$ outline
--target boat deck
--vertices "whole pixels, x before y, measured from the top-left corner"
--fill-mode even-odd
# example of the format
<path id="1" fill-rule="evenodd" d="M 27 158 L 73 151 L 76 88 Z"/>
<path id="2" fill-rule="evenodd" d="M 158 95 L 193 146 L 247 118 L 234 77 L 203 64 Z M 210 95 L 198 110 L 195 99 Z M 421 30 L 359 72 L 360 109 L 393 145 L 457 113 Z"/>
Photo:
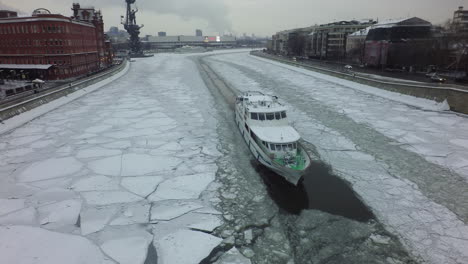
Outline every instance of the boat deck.
<path id="1" fill-rule="evenodd" d="M 275 159 L 274 161 L 279 164 L 283 166 L 287 167 L 294 170 L 302 170 L 306 169 L 306 164 L 305 159 L 302 153 L 303 152 L 298 152 L 296 156 L 295 157 L 295 163 L 293 164 L 286 164 L 283 158 L 279 159 Z"/>

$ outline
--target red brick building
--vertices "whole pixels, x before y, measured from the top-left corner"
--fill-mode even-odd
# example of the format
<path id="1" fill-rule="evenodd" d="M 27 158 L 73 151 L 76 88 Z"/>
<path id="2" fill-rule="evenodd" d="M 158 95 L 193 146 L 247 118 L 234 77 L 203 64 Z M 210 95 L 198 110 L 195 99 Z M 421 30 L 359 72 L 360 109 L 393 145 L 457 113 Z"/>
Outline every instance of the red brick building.
<path id="1" fill-rule="evenodd" d="M 87 74 L 105 67 L 111 63 L 106 56 L 104 29 L 104 25 L 101 14 L 93 8 L 81 9 L 78 3 L 73 5 L 74 17 L 67 17 L 57 14 L 51 14 L 47 9 L 37 9 L 31 17 L 14 17 L 0 18 L 0 69 L 4 79 L 6 74 L 10 77 L 20 74 L 30 79 L 37 78 L 52 80 L 69 78 Z"/>

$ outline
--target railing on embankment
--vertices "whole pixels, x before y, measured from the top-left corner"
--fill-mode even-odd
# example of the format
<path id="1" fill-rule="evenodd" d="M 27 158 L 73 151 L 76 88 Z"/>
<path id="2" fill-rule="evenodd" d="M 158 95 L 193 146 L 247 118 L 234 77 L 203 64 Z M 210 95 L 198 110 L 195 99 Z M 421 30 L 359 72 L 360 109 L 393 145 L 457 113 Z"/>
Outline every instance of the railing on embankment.
<path id="1" fill-rule="evenodd" d="M 126 66 L 128 62 L 125 59 L 121 64 L 110 69 L 106 71 L 72 83 L 68 84 L 55 88 L 51 91 L 35 95 L 31 97 L 28 97 L 24 100 L 14 104 L 3 107 L 0 103 L 0 120 L 6 120 L 20 114 L 57 99 L 94 84 L 111 77 L 122 71 Z"/>
<path id="2" fill-rule="evenodd" d="M 296 66 L 343 79 L 367 85 L 386 90 L 414 96 L 417 97 L 433 100 L 440 102 L 447 100 L 451 110 L 460 113 L 468 114 L 468 88 L 462 87 L 453 87 L 437 84 L 432 85 L 423 83 L 422 84 L 393 81 L 379 80 L 357 75 L 351 72 L 342 72 L 325 68 L 294 61 L 280 57 L 264 53 L 260 51 L 254 51 L 250 54 L 260 57 L 277 61 L 291 65 Z"/>

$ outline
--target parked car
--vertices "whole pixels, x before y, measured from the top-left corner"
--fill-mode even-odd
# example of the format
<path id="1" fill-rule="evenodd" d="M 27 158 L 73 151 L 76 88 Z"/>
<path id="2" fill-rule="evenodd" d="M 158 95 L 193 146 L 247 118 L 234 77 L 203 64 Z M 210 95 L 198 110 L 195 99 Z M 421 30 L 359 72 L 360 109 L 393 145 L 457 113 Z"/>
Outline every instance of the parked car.
<path id="1" fill-rule="evenodd" d="M 346 65 L 343 67 L 347 70 L 351 70 L 354 68 L 350 65 Z"/>
<path id="2" fill-rule="evenodd" d="M 296 57 L 292 57 L 292 59 L 295 63 L 297 60 L 297 58 Z"/>
<path id="3" fill-rule="evenodd" d="M 434 74 L 431 78 L 432 83 L 433 82 L 443 83 L 447 80 L 446 79 L 441 77 L 438 75 Z"/>

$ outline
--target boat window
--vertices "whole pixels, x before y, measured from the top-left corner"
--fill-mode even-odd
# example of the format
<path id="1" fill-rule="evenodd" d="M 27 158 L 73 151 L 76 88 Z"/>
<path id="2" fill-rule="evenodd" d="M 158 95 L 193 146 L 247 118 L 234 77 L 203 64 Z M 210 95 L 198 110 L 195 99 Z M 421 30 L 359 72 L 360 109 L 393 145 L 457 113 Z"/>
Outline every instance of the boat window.
<path id="1" fill-rule="evenodd" d="M 254 120 L 258 120 L 258 114 L 256 113 L 251 113 L 251 119 Z"/>
<path id="2" fill-rule="evenodd" d="M 270 147 L 272 151 L 275 151 L 276 149 L 275 144 L 270 144 Z"/>
<path id="3" fill-rule="evenodd" d="M 286 111 L 282 111 L 284 112 L 281 112 L 281 116 L 282 118 L 286 118 L 287 116 L 286 115 Z"/>
<path id="4" fill-rule="evenodd" d="M 274 120 L 275 116 L 274 117 L 274 113 L 267 113 L 266 115 L 266 119 L 269 120 Z"/>
<path id="5" fill-rule="evenodd" d="M 280 120 L 281 118 L 281 113 L 280 112 L 276 112 L 275 114 L 275 118 L 276 120 Z"/>
<path id="6" fill-rule="evenodd" d="M 283 151 L 287 151 L 287 146 L 285 143 L 283 146 L 282 144 L 282 149 Z"/>
<path id="7" fill-rule="evenodd" d="M 259 113 L 258 116 L 259 116 L 259 120 L 264 121 L 265 119 L 265 114 L 263 113 Z"/>
<path id="8" fill-rule="evenodd" d="M 294 143 L 293 145 L 294 149 L 297 149 L 297 143 Z"/>
<path id="9" fill-rule="evenodd" d="M 290 152 L 291 151 L 293 150 L 293 144 L 288 144 L 288 148 Z"/>

